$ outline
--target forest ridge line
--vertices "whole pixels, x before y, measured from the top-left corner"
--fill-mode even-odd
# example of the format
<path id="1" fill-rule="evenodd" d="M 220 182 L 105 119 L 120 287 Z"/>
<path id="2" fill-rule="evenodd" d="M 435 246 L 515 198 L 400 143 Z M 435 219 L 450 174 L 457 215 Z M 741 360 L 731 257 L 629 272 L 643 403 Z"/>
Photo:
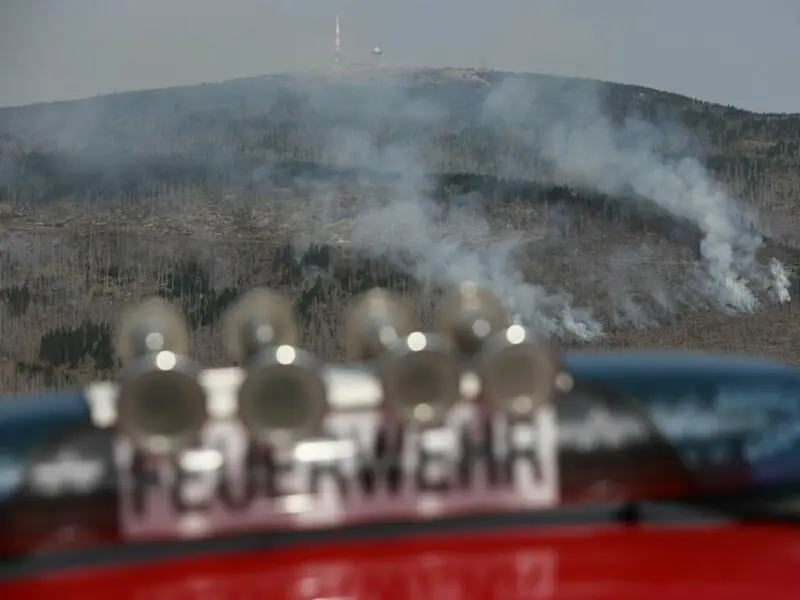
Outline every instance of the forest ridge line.
<path id="1" fill-rule="evenodd" d="M 763 119 L 789 119 L 800 118 L 800 111 L 782 112 L 750 110 L 737 105 L 711 101 L 695 96 L 675 92 L 662 88 L 627 82 L 533 72 L 519 72 L 474 68 L 452 67 L 376 67 L 372 65 L 353 65 L 329 70 L 313 70 L 275 73 L 223 79 L 221 80 L 160 87 L 128 89 L 66 99 L 37 101 L 23 104 L 0 106 L 0 114 L 25 109 L 60 106 L 129 96 L 196 91 L 220 86 L 262 84 L 291 84 L 293 79 L 301 81 L 311 78 L 327 79 L 331 81 L 350 79 L 351 83 L 357 83 L 360 78 L 371 77 L 395 78 L 401 81 L 417 76 L 435 84 L 437 75 L 440 83 L 460 79 L 490 81 L 509 76 L 528 78 L 533 81 L 539 79 L 587 82 L 604 86 L 616 87 L 627 92 L 661 96 L 668 101 L 684 104 L 702 105 Z"/>

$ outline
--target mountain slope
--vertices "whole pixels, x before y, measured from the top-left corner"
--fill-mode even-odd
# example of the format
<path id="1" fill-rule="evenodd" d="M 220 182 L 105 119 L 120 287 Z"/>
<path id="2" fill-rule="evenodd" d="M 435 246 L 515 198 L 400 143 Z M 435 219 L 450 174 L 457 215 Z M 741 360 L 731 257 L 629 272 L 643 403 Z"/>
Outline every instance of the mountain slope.
<path id="1" fill-rule="evenodd" d="M 587 348 L 578 329 L 564 330 L 564 315 L 593 322 L 604 332 L 587 347 L 651 344 L 755 352 L 800 361 L 800 352 L 789 343 L 795 317 L 790 306 L 777 304 L 772 259 L 783 263 L 791 280 L 800 264 L 796 227 L 800 194 L 800 115 L 763 115 L 641 87 L 547 76 L 450 69 L 381 70 L 367 67 L 319 73 L 289 74 L 0 110 L 0 299 L 7 386 L 68 385 L 108 368 L 106 329 L 125 304 L 145 294 L 160 293 L 183 304 L 196 325 L 195 350 L 206 363 L 224 362 L 213 322 L 235 294 L 254 284 L 271 284 L 293 295 L 312 348 L 331 357 L 340 355 L 339 335 L 346 299 L 372 284 L 390 284 L 411 297 L 422 319 L 428 318 L 435 287 L 463 276 L 482 278 L 516 303 L 516 309 L 545 329 L 562 330 L 564 344 Z M 726 299 L 720 285 L 752 290 L 758 304 Z M 767 237 L 759 249 L 754 231 Z"/>

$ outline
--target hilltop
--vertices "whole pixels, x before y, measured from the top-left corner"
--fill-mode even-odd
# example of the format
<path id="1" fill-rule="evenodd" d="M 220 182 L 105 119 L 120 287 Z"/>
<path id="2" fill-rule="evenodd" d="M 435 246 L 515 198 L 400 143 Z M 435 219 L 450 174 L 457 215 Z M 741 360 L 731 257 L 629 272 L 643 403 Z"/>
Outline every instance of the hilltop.
<path id="1" fill-rule="evenodd" d="M 483 277 L 517 301 L 517 308 L 569 346 L 585 348 L 660 346 L 746 351 L 800 362 L 800 352 L 792 342 L 796 314 L 777 298 L 773 259 L 781 261 L 791 289 L 800 265 L 800 241 L 795 228 L 800 210 L 800 114 L 759 114 L 643 87 L 561 77 L 461 69 L 384 69 L 362 66 L 326 72 L 275 75 L 195 86 L 107 95 L 83 100 L 0 109 L 0 375 L 8 389 L 72 385 L 115 369 L 110 357 L 112 326 L 123 305 L 155 292 L 182 304 L 195 328 L 194 353 L 208 364 L 225 362 L 215 321 L 235 295 L 253 285 L 270 284 L 293 296 L 311 347 L 332 359 L 340 356 L 339 334 L 345 302 L 354 294 L 374 284 L 389 285 L 412 298 L 423 322 L 441 285 L 460 276 Z M 752 299 L 721 301 L 707 281 L 752 291 Z M 598 335 L 564 325 L 565 309 Z M 756 233 L 765 240 L 755 249 Z"/>

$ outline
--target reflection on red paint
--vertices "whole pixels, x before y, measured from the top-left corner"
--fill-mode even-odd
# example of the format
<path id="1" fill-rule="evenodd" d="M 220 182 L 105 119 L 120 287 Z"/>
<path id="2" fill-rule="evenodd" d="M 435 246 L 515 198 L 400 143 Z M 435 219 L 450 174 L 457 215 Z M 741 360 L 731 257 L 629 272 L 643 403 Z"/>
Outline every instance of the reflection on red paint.
<path id="1" fill-rule="evenodd" d="M 312 561 L 306 564 L 226 577 L 195 577 L 142 590 L 135 600 L 171 600 L 184 597 L 217 599 L 236 598 L 242 590 L 261 598 L 283 598 L 287 600 L 354 599 L 381 598 L 394 595 L 405 598 L 428 598 L 458 600 L 479 593 L 481 598 L 552 598 L 555 591 L 557 556 L 548 550 L 522 550 L 486 556 L 474 555 L 453 560 L 451 555 L 434 552 L 359 562 L 347 560 Z"/>
<path id="2" fill-rule="evenodd" d="M 22 600 L 56 597 L 60 600 L 271 600 L 637 600 L 681 600 L 699 598 L 706 600 L 796 600 L 800 595 L 800 539 L 792 527 L 731 525 L 677 528 L 619 527 L 530 528 L 524 531 L 498 532 L 482 535 L 425 536 L 381 542 L 354 542 L 172 559 L 146 564 L 130 564 L 41 576 L 0 587 L 1 597 Z"/>

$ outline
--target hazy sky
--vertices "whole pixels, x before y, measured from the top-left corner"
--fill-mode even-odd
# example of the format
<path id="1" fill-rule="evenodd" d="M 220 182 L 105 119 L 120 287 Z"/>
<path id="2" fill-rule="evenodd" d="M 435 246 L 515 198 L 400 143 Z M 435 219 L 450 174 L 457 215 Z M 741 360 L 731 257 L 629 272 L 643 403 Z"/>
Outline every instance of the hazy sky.
<path id="1" fill-rule="evenodd" d="M 374 44 L 382 45 L 386 64 L 449 66 L 478 66 L 483 57 L 491 68 L 576 75 L 647 85 L 757 110 L 800 112 L 800 0 L 0 0 L 0 106 L 88 96 L 106 92 L 212 81 L 279 71 L 325 67 L 332 63 L 335 13 L 341 14 L 343 56 L 346 61 L 368 61 Z"/>

